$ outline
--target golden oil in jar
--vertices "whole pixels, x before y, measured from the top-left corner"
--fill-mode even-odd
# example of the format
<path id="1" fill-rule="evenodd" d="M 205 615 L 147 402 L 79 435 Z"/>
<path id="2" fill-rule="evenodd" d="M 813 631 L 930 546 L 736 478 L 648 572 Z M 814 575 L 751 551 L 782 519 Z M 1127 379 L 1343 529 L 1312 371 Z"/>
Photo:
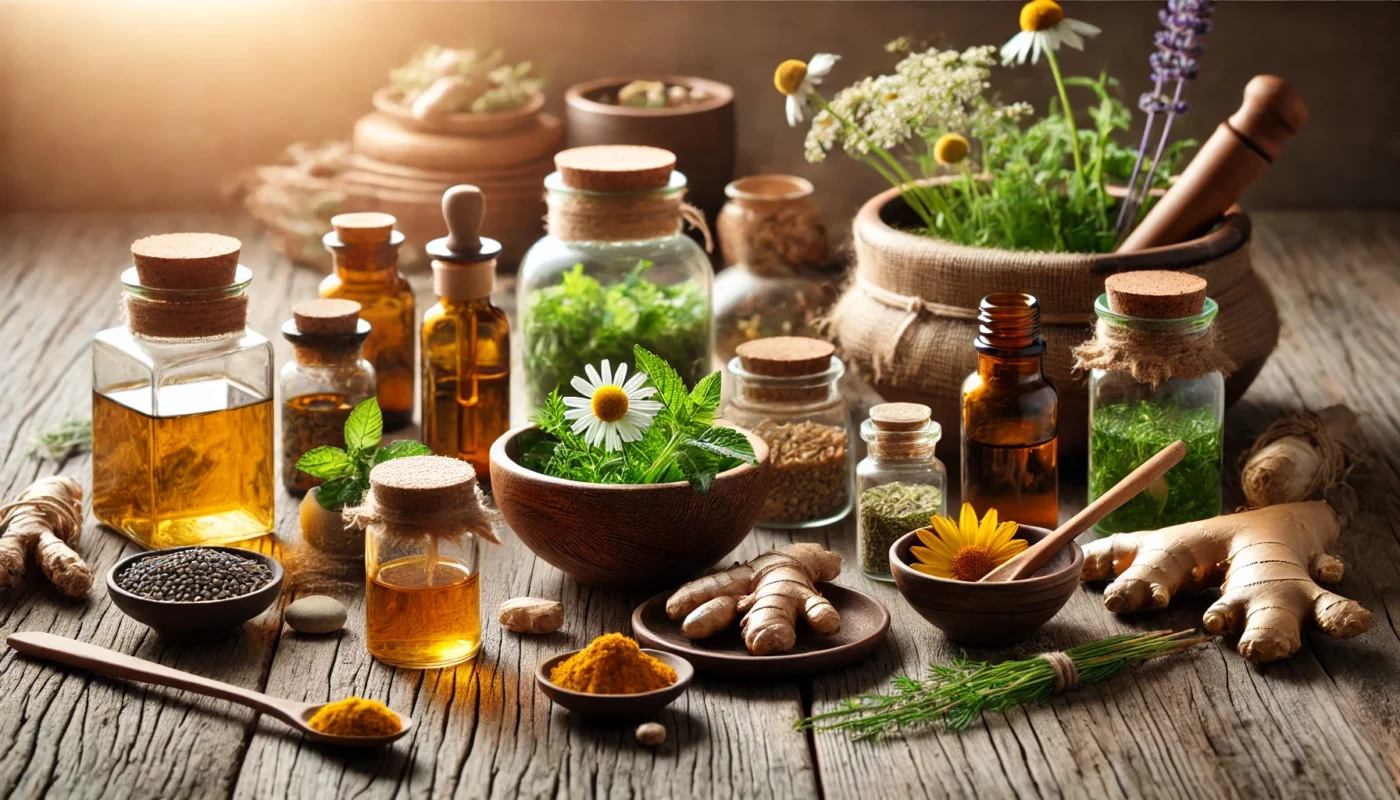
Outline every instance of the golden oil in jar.
<path id="1" fill-rule="evenodd" d="M 467 565 L 455 559 L 424 554 L 404 557 L 379 565 L 367 579 L 366 596 L 366 641 L 368 650 L 376 659 L 397 666 L 425 669 L 449 666 L 471 659 L 476 655 L 481 641 L 479 576 Z"/>

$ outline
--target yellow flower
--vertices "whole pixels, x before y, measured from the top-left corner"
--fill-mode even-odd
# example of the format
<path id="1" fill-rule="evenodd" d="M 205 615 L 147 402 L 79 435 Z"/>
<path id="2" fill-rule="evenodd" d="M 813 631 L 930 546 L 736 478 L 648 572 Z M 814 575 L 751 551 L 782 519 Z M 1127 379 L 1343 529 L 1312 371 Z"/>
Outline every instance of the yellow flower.
<path id="1" fill-rule="evenodd" d="M 958 133 L 946 133 L 938 139 L 934 146 L 934 158 L 938 163 L 946 166 L 956 164 L 966 157 L 970 149 L 970 145 L 967 139 Z"/>
<path id="2" fill-rule="evenodd" d="M 963 504 L 958 523 L 947 517 L 936 516 L 931 519 L 932 527 L 917 530 L 918 539 L 925 545 L 910 548 L 917 562 L 910 565 L 916 571 L 936 577 L 970 582 L 979 580 L 994 568 L 1004 563 L 1027 548 L 1026 540 L 1014 538 L 1018 525 L 1014 522 L 998 523 L 996 509 L 989 510 L 980 523 L 971 505 Z"/>
<path id="3" fill-rule="evenodd" d="M 1053 27 L 1065 18 L 1062 7 L 1053 0 L 1032 0 L 1023 6 L 1019 19 L 1021 31 L 1032 32 L 1043 31 Z"/>
<path id="4" fill-rule="evenodd" d="M 802 87 L 803 82 L 807 75 L 808 67 L 805 61 L 790 59 L 782 62 L 774 72 L 774 83 L 777 90 L 781 93 L 788 96 L 796 94 Z"/>
<path id="5" fill-rule="evenodd" d="M 825 76 L 830 73 L 839 57 L 832 54 L 820 53 L 815 55 L 809 63 L 794 59 L 783 61 L 776 69 L 774 75 L 774 87 L 786 97 L 786 114 L 789 125 L 794 127 L 803 121 L 810 110 L 810 96 Z"/>
<path id="6" fill-rule="evenodd" d="M 1029 56 L 1032 63 L 1037 64 L 1041 51 L 1057 51 L 1061 43 L 1082 51 L 1085 38 L 1092 38 L 1100 33 L 1101 29 L 1096 26 L 1076 20 L 1066 18 L 1060 5 L 1053 0 L 1031 0 L 1021 8 L 1019 20 L 1021 31 L 1011 38 L 1000 50 L 1004 64 L 1016 63 L 1023 64 Z"/>

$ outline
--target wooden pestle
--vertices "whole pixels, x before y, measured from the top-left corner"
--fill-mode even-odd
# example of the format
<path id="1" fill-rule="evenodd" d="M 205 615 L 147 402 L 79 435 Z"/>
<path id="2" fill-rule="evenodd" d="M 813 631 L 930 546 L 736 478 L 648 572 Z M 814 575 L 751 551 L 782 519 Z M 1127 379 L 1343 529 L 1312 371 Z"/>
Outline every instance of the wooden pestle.
<path id="1" fill-rule="evenodd" d="M 1073 517 L 1039 542 L 1000 565 L 981 578 L 981 582 L 1007 582 L 1029 577 L 1048 562 L 1077 536 L 1140 493 L 1183 459 L 1187 449 L 1183 441 L 1177 440 L 1157 453 Z"/>
<path id="2" fill-rule="evenodd" d="M 1284 144 L 1307 123 L 1309 107 L 1297 90 L 1280 77 L 1259 74 L 1246 85 L 1242 106 L 1222 124 L 1202 147 L 1176 182 L 1115 251 L 1125 253 L 1186 241 L 1220 218 L 1265 171 L 1282 150 Z"/>

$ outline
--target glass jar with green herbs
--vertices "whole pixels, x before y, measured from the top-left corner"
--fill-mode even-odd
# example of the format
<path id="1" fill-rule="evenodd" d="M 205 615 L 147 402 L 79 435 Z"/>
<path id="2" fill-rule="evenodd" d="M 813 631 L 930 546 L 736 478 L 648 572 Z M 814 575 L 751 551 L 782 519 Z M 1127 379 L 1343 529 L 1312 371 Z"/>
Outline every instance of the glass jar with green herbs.
<path id="1" fill-rule="evenodd" d="M 607 359 L 614 364 L 631 363 L 634 345 L 643 346 L 677 369 L 686 382 L 695 383 L 710 372 L 712 267 L 704 250 L 682 231 L 682 223 L 696 218 L 683 199 L 687 179 L 674 169 L 674 155 L 657 147 L 599 146 L 565 150 L 556 156 L 557 170 L 545 180 L 549 233 L 533 245 L 522 260 L 519 287 L 525 407 L 519 411 L 528 416 L 555 388 L 585 374 L 585 366 Z"/>
<path id="2" fill-rule="evenodd" d="M 911 531 L 931 525 L 931 517 L 946 515 L 946 470 L 934 454 L 934 449 L 941 436 L 941 426 L 931 419 L 931 410 L 926 405 L 907 403 L 891 403 L 874 406 L 859 430 L 868 447 L 868 456 L 857 465 L 857 554 L 863 573 L 874 580 L 891 581 L 890 550 L 895 541 Z"/>
<path id="3" fill-rule="evenodd" d="M 1095 339 L 1075 351 L 1089 372 L 1090 442 L 1088 493 L 1090 501 L 1105 493 L 1160 450 L 1178 439 L 1188 447 L 1183 460 L 1147 489 L 1104 518 L 1093 530 L 1099 534 L 1156 529 L 1215 516 L 1220 512 L 1223 447 L 1224 377 L 1230 362 L 1214 345 L 1212 322 L 1219 307 L 1205 295 L 1206 281 L 1195 276 L 1166 272 L 1138 272 L 1112 276 L 1107 284 L 1110 291 L 1100 296 L 1094 306 L 1099 319 Z"/>

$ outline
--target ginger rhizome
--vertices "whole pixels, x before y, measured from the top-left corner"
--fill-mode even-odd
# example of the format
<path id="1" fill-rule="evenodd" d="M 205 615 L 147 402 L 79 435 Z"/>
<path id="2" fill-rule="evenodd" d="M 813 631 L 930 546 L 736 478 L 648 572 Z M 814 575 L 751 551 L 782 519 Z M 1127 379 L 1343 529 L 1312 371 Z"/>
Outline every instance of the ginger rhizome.
<path id="1" fill-rule="evenodd" d="M 1276 421 L 1260 436 L 1242 458 L 1241 488 L 1249 505 L 1255 507 L 1322 498 L 1332 489 L 1343 484 L 1353 467 L 1364 458 L 1366 447 L 1360 434 L 1356 414 L 1345 405 L 1335 405 L 1316 413 L 1304 410 Z"/>
<path id="2" fill-rule="evenodd" d="M 1237 651 L 1250 662 L 1268 662 L 1286 657 L 1300 649 L 1303 620 L 1311 620 L 1333 638 L 1351 638 L 1371 628 L 1372 614 L 1356 602 L 1322 588 L 1317 582 L 1335 583 L 1341 579 L 1343 567 L 1341 560 L 1325 552 L 1338 538 L 1342 523 L 1328 503 L 1315 501 L 1270 506 L 1147 532 L 1117 534 L 1085 545 L 1082 579 L 1092 581 L 1118 576 L 1104 589 L 1104 606 L 1116 613 L 1165 608 L 1175 594 L 1219 586 L 1222 596 L 1204 613 L 1204 627 L 1213 634 L 1241 632 Z"/>
<path id="3" fill-rule="evenodd" d="M 840 616 L 834 606 L 816 590 L 816 582 L 833 580 L 841 570 L 841 557 L 813 543 L 798 543 L 766 553 L 752 560 L 683 585 L 667 600 L 666 611 L 672 620 L 683 620 L 682 631 L 690 639 L 707 638 L 728 628 L 739 613 L 744 612 L 741 628 L 747 650 L 755 656 L 786 652 L 796 644 L 796 621 L 800 615 L 818 634 L 831 635 L 840 631 Z"/>
<path id="4" fill-rule="evenodd" d="M 0 508 L 0 528 L 5 532 L 0 537 L 0 584 L 7 588 L 17 586 L 24 576 L 27 556 L 31 549 L 42 571 L 60 591 L 73 598 L 86 596 L 93 582 L 92 572 L 73 548 L 82 530 L 82 490 L 77 482 L 67 476 L 50 476 L 34 483 L 12 502 Z"/>

